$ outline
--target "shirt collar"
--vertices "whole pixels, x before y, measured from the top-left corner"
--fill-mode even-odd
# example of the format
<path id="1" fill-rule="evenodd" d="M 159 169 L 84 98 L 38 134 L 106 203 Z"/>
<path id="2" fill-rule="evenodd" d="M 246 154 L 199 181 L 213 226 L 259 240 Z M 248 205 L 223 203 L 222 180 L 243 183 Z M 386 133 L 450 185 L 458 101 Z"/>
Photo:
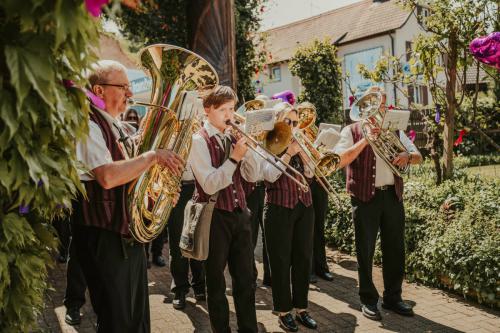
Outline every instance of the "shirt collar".
<path id="1" fill-rule="evenodd" d="M 206 130 L 210 139 L 212 137 L 215 135 L 219 135 L 220 138 L 224 137 L 224 133 L 223 133 L 216 128 L 207 121 L 204 122 L 204 127 Z"/>

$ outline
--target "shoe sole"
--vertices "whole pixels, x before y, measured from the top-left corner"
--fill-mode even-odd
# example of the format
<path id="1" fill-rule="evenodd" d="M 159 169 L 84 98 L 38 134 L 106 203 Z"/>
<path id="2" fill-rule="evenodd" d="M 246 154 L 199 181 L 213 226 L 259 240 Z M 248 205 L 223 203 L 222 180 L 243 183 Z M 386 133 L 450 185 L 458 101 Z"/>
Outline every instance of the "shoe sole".
<path id="1" fill-rule="evenodd" d="M 288 332 L 298 332 L 298 328 L 295 330 L 291 330 L 293 329 L 288 328 L 280 322 L 279 321 L 279 326 L 284 330 Z"/>
<path id="2" fill-rule="evenodd" d="M 81 319 L 80 321 L 76 321 L 72 322 L 67 320 L 65 320 L 65 323 L 71 326 L 72 326 L 80 325 L 81 323 Z"/>
<path id="3" fill-rule="evenodd" d="M 365 317 L 371 320 L 377 321 L 381 321 L 382 319 L 381 315 L 371 315 L 366 313 L 362 311 L 361 311 L 364 317 Z"/>
<path id="4" fill-rule="evenodd" d="M 305 327 L 309 329 L 315 330 L 317 329 L 317 325 L 314 327 L 310 327 L 312 326 L 306 325 L 300 318 L 299 320 L 296 316 L 295 320 Z"/>

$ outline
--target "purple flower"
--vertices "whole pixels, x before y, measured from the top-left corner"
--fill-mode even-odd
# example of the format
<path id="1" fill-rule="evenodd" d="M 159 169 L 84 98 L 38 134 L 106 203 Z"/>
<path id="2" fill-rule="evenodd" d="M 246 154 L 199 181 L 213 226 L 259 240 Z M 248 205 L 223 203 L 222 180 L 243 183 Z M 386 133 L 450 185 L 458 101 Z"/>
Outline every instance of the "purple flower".
<path id="1" fill-rule="evenodd" d="M 101 14 L 101 7 L 105 5 L 110 1 L 108 0 L 85 0 L 86 9 L 92 16 L 97 17 Z"/>
<path id="2" fill-rule="evenodd" d="M 19 214 L 22 215 L 28 214 L 30 209 L 29 205 L 24 205 L 24 203 L 19 206 Z"/>
<path id="3" fill-rule="evenodd" d="M 40 179 L 37 183 L 37 187 L 39 187 L 43 186 L 44 183 L 42 179 Z"/>

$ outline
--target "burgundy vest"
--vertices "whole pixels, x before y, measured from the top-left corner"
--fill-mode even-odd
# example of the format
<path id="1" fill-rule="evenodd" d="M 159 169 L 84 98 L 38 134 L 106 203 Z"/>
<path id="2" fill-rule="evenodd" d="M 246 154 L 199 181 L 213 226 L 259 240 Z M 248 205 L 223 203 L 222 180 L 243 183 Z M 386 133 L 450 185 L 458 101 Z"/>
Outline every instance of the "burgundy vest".
<path id="1" fill-rule="evenodd" d="M 368 202 L 374 197 L 375 193 L 376 156 L 372 150 L 371 146 L 367 146 L 352 163 L 347 166 L 346 171 L 346 187 L 349 194 L 364 202 Z M 363 138 L 364 136 L 361 129 L 360 122 L 351 125 L 351 131 L 354 144 Z M 402 201 L 403 187 L 403 181 L 401 177 L 394 175 L 395 192 L 399 200 Z"/>
<path id="2" fill-rule="evenodd" d="M 307 192 L 302 191 L 296 183 L 283 173 L 274 183 L 272 183 L 265 181 L 266 189 L 266 203 L 269 203 L 288 208 L 293 208 L 297 205 L 299 201 L 303 203 L 305 207 L 309 207 L 312 203 L 312 196 L 310 186 Z M 291 174 L 294 175 L 290 170 L 286 170 Z M 310 180 L 306 178 L 307 182 Z"/>
<path id="3" fill-rule="evenodd" d="M 243 178 L 241 178 L 242 185 L 245 195 L 246 198 L 248 198 L 250 194 L 254 191 L 256 184 L 255 182 L 249 182 L 247 181 Z"/>
<path id="4" fill-rule="evenodd" d="M 86 190 L 88 200 L 80 195 L 75 212 L 75 222 L 81 224 L 101 228 L 129 236 L 129 225 L 130 217 L 127 208 L 127 186 L 123 185 L 110 189 L 105 189 L 95 180 L 90 181 L 82 181 Z M 96 123 L 100 128 L 106 143 L 106 145 L 111 154 L 113 161 L 123 160 L 124 157 L 116 141 L 116 139 L 106 119 L 96 110 L 93 107 L 89 118 Z"/>
<path id="5" fill-rule="evenodd" d="M 225 188 L 219 191 L 219 192 L 215 208 L 232 212 L 238 207 L 245 209 L 247 208 L 245 194 L 242 184 L 242 178 L 239 165 L 238 166 L 232 177 L 233 182 Z M 210 153 L 211 163 L 214 168 L 218 168 L 223 164 L 225 153 L 217 140 L 216 136 L 209 137 L 205 128 L 201 128 L 198 134 L 204 138 L 207 144 Z M 210 196 L 204 192 L 199 182 L 195 179 L 196 191 L 193 197 L 194 202 L 207 202 Z M 236 140 L 232 137 L 233 145 Z"/>

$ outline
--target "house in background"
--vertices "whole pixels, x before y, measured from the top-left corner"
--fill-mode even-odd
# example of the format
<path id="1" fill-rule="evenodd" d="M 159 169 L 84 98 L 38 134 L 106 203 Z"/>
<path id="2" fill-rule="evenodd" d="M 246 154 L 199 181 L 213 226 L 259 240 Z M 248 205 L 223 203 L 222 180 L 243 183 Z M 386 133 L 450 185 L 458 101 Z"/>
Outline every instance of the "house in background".
<path id="1" fill-rule="evenodd" d="M 268 59 L 266 68 L 255 80 L 257 91 L 270 96 L 278 92 L 289 89 L 298 95 L 301 90 L 300 79 L 291 75 L 288 65 L 298 47 L 309 44 L 315 39 L 323 39 L 327 37 L 338 47 L 338 56 L 341 61 L 343 75 L 349 74 L 349 86 L 343 81 L 343 97 L 344 109 L 349 108 L 349 97 L 353 91 L 359 94 L 366 90 L 372 83 L 368 80 L 363 79 L 355 69 L 358 64 L 365 64 L 369 69 L 373 69 L 377 60 L 385 54 L 401 57 L 402 62 L 407 61 L 413 38 L 424 32 L 417 20 L 417 13 L 406 11 L 393 0 L 365 0 L 312 17 L 265 31 L 266 40 L 264 48 L 270 55 Z M 387 103 L 405 107 L 409 104 L 409 100 L 400 90 L 408 90 L 410 94 L 410 101 L 425 105 L 432 103 L 427 87 L 423 85 L 418 85 L 410 87 L 396 86 L 392 84 L 382 84 L 387 94 Z M 427 8 L 418 8 L 419 14 L 426 16 Z"/>

